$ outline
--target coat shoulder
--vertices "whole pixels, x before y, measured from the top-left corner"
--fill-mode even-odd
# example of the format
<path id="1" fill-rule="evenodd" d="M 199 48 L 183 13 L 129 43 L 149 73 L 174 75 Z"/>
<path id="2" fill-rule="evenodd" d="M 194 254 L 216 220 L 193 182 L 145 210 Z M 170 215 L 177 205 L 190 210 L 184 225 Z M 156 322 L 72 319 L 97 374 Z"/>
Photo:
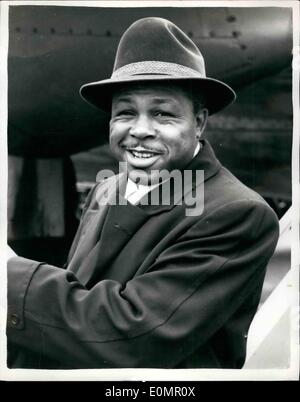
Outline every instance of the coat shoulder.
<path id="1" fill-rule="evenodd" d="M 206 200 L 209 204 L 213 203 L 217 207 L 221 207 L 222 205 L 226 205 L 238 202 L 247 203 L 247 200 L 251 205 L 258 204 L 272 210 L 268 203 L 264 199 L 261 195 L 247 186 L 243 183 L 235 176 L 228 170 L 222 166 L 217 174 L 212 178 L 205 183 L 204 189 Z"/>

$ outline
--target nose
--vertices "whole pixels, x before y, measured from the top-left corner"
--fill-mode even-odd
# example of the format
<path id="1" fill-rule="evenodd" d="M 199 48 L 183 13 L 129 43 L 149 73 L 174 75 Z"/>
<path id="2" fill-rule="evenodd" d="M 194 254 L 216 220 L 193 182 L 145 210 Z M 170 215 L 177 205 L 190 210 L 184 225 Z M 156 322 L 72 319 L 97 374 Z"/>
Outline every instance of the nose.
<path id="1" fill-rule="evenodd" d="M 151 117 L 150 117 L 146 115 L 139 115 L 141 116 L 137 116 L 135 120 L 133 121 L 130 129 L 129 132 L 130 135 L 136 138 L 143 139 L 147 137 L 151 137 L 155 136 L 155 131 Z"/>

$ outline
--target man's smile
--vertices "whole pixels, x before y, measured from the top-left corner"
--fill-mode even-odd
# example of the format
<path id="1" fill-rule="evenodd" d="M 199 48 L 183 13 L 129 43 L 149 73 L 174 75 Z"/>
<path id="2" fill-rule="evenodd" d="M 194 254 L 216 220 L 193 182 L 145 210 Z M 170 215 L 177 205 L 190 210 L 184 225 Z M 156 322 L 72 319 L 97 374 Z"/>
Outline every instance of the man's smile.
<path id="1" fill-rule="evenodd" d="M 124 146 L 125 149 L 133 154 L 134 156 L 139 157 L 145 157 L 145 158 L 159 154 L 162 154 L 163 152 L 159 150 L 153 148 L 140 146 Z"/>
<path id="2" fill-rule="evenodd" d="M 138 168 L 147 168 L 154 164 L 159 158 L 161 156 L 162 152 L 155 151 L 145 148 L 139 146 L 134 148 L 124 147 L 126 160 L 132 166 Z"/>

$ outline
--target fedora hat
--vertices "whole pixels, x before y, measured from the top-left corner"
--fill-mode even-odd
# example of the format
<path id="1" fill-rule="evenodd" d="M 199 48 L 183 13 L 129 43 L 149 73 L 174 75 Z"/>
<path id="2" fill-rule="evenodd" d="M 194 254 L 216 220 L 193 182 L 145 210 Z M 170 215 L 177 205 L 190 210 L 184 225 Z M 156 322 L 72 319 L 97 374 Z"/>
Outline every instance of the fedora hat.
<path id="1" fill-rule="evenodd" d="M 219 111 L 235 100 L 235 92 L 226 84 L 216 79 L 206 76 L 204 59 L 200 51 L 191 39 L 173 23 L 165 19 L 154 17 L 148 17 L 136 21 L 127 29 L 121 38 L 117 51 L 112 75 L 109 79 L 88 83 L 80 87 L 80 94 L 84 100 L 110 114 L 112 94 L 122 85 L 132 83 L 153 82 L 188 83 L 192 84 L 193 91 L 199 94 L 204 101 L 204 105 L 208 110 L 210 115 Z"/>

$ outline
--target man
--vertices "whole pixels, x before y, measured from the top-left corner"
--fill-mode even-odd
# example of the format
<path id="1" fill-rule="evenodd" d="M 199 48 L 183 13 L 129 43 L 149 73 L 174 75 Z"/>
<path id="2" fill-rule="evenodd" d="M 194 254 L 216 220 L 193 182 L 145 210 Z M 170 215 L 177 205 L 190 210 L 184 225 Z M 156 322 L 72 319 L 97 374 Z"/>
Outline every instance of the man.
<path id="1" fill-rule="evenodd" d="M 156 368 L 242 368 L 245 359 L 247 332 L 258 305 L 267 263 L 274 251 L 278 236 L 277 217 L 260 196 L 242 184 L 220 164 L 207 141 L 201 139 L 208 116 L 222 109 L 234 100 L 235 94 L 225 83 L 206 77 L 203 57 L 193 42 L 175 24 L 160 18 L 145 18 L 134 23 L 121 38 L 111 79 L 84 85 L 81 89 L 82 97 L 97 107 L 110 113 L 110 146 L 113 153 L 126 169 L 118 175 L 100 179 L 88 197 L 79 228 L 70 251 L 67 267 L 63 269 L 18 257 L 10 258 L 8 265 L 8 324 L 7 333 L 9 344 L 8 363 L 10 367 L 67 368 L 151 367 Z M 187 213 L 188 200 L 203 184 L 204 179 L 203 208 Z M 174 184 L 165 172 L 192 172 L 187 183 Z M 169 203 L 161 194 L 165 184 L 170 184 Z M 204 172 L 204 178 L 199 181 L 197 172 Z M 151 203 L 157 194 L 159 202 Z"/>

